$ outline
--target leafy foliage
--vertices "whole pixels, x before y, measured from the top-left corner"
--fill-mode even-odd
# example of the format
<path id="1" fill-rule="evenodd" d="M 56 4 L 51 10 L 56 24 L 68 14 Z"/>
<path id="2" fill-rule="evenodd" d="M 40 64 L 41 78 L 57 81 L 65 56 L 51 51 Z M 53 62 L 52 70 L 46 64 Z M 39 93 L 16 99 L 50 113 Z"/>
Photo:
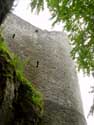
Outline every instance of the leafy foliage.
<path id="1" fill-rule="evenodd" d="M 51 13 L 52 17 L 53 20 L 54 18 L 54 24 L 58 23 L 56 22 L 60 22 L 64 23 L 65 28 L 69 33 L 69 35 L 71 39 L 71 44 L 73 48 L 71 53 L 73 58 L 77 63 L 77 67 L 79 71 L 81 68 L 84 72 L 85 73 L 90 74 L 90 72 L 94 70 L 94 0 L 45 0 L 47 1 L 41 0 L 32 0 L 31 4 L 32 10 L 37 10 L 39 13 L 41 9 L 42 10 L 43 10 L 45 2 L 47 3 L 47 6 Z"/>

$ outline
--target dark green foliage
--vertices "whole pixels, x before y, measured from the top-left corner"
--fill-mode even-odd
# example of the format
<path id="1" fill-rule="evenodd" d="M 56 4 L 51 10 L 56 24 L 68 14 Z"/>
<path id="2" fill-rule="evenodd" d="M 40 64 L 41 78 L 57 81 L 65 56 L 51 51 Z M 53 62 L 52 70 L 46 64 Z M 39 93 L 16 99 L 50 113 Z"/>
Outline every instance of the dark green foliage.
<path id="1" fill-rule="evenodd" d="M 58 22 L 60 22 L 64 23 L 65 27 L 65 28 L 69 33 L 71 35 L 69 35 L 71 39 L 71 43 L 73 48 L 71 53 L 74 60 L 76 61 L 78 70 L 82 69 L 84 72 L 85 73 L 89 74 L 90 72 L 94 70 L 94 0 L 58 0 L 46 0 L 47 6 L 49 9 L 52 15 L 52 18 L 54 21 L 53 25 L 54 24 Z M 37 9 L 38 12 L 43 9 L 44 5 L 44 0 L 32 0 L 31 4 L 32 10 Z"/>

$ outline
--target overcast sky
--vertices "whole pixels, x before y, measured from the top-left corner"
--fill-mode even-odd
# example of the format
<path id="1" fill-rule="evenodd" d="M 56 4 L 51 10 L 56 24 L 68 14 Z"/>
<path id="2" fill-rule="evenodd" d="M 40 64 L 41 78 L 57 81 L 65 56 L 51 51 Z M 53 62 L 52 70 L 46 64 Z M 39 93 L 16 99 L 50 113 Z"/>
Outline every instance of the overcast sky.
<path id="1" fill-rule="evenodd" d="M 38 27 L 42 29 L 53 30 L 62 31 L 62 26 L 58 24 L 59 25 L 56 25 L 53 29 L 51 26 L 52 22 L 50 20 L 50 16 L 51 18 L 49 11 L 47 9 L 43 12 L 38 15 L 38 17 L 34 12 L 32 15 L 29 4 L 30 2 L 30 0 L 16 0 L 18 1 L 14 3 L 18 5 L 15 8 L 15 9 L 14 13 L 19 16 L 23 19 Z M 82 73 L 79 73 L 78 76 L 79 76 L 79 80 L 81 91 L 81 92 L 83 103 L 84 110 L 86 119 L 88 114 L 91 104 L 92 106 L 93 100 L 93 95 L 91 94 L 89 94 L 90 88 L 90 86 L 94 85 L 94 80 L 91 75 L 91 77 L 86 77 L 86 76 L 84 77 Z M 92 117 L 90 116 L 87 120 L 88 125 L 94 125 L 94 116 Z"/>

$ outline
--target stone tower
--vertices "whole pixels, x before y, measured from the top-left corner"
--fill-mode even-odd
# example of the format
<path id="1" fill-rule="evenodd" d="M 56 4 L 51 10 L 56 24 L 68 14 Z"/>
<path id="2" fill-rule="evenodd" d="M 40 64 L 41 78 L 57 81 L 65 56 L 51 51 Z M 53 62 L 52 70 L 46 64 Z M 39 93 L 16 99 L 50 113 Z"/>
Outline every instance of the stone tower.
<path id="1" fill-rule="evenodd" d="M 21 57 L 22 60 L 28 60 L 28 62 L 26 66 L 25 73 L 28 79 L 32 81 L 40 90 L 43 93 L 44 97 L 45 106 L 44 115 L 42 123 L 44 125 L 86 125 L 86 122 L 83 113 L 82 104 L 81 100 L 80 93 L 77 76 L 75 69 L 74 64 L 70 56 L 71 47 L 68 43 L 68 40 L 65 34 L 61 32 L 55 32 L 57 31 L 51 32 L 47 32 L 49 31 L 38 29 L 40 28 L 35 27 L 16 16 L 12 14 L 10 14 L 5 21 L 3 25 L 4 29 L 4 36 L 10 48 Z"/>

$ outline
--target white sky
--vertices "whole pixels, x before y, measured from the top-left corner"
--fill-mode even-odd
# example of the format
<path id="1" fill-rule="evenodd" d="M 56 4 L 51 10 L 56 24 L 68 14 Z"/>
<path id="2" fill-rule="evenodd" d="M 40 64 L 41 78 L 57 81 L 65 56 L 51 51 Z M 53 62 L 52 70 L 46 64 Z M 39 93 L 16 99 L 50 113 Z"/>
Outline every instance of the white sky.
<path id="1" fill-rule="evenodd" d="M 33 14 L 31 13 L 30 6 L 29 7 L 30 0 L 17 0 L 18 3 L 15 9 L 14 13 L 19 16 L 23 19 L 31 23 L 31 24 L 36 26 L 42 29 L 46 29 L 51 31 L 52 30 L 62 31 L 62 26 L 60 24 L 56 25 L 53 29 L 51 26 L 52 23 L 51 20 L 49 20 L 51 16 L 50 15 L 49 11 L 47 9 L 43 12 L 41 12 L 37 17 L 37 15 L 33 13 Z M 94 78 L 85 76 L 85 78 L 82 73 L 79 73 L 78 75 L 80 86 L 82 98 L 84 110 L 88 125 L 94 125 L 94 115 L 93 117 L 91 116 L 87 119 L 87 116 L 90 109 L 91 104 L 92 106 L 93 100 L 93 95 L 89 93 L 90 89 L 91 86 L 94 85 Z M 16 5 L 16 2 L 15 3 Z"/>

